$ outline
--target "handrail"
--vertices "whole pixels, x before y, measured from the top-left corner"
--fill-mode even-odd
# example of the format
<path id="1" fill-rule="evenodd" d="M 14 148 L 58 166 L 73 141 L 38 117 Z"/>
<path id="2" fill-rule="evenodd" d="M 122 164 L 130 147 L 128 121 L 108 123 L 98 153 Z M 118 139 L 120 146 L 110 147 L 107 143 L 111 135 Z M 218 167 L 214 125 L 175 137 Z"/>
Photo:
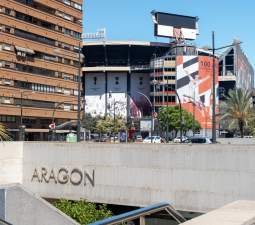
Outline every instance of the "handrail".
<path id="1" fill-rule="evenodd" d="M 89 224 L 90 225 L 116 225 L 118 224 L 127 222 L 135 219 L 156 213 L 160 211 L 165 211 L 174 219 L 175 219 L 178 224 L 182 223 L 186 221 L 186 219 L 168 203 L 164 202 L 152 205 L 142 208 L 138 209 L 125 213 L 115 216 L 99 221 Z"/>

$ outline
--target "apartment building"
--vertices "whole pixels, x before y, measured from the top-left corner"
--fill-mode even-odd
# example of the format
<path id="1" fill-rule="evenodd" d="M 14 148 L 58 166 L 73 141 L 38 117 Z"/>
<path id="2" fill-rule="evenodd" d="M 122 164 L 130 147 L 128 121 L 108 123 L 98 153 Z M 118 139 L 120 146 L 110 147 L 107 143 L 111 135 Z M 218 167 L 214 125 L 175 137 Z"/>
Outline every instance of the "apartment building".
<path id="1" fill-rule="evenodd" d="M 0 122 L 5 124 L 15 140 L 19 140 L 20 127 L 25 128 L 25 140 L 48 140 L 49 126 L 53 120 L 57 125 L 73 120 L 77 120 L 77 103 L 79 72 L 80 67 L 79 58 L 79 50 L 82 28 L 82 0 L 0 0 Z"/>

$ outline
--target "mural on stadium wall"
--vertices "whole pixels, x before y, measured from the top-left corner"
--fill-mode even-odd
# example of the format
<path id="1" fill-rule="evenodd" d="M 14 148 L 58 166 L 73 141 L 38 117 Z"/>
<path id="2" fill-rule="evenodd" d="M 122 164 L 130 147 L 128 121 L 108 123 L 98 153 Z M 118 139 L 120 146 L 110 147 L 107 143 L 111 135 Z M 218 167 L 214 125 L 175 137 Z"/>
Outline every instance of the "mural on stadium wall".
<path id="1" fill-rule="evenodd" d="M 105 89 L 105 77 L 104 73 L 87 73 L 85 77 L 85 113 L 89 113 L 93 116 L 104 116 L 105 114 L 105 96 L 106 98 Z"/>
<path id="2" fill-rule="evenodd" d="M 212 57 L 204 56 L 177 56 L 177 91 L 181 99 L 182 107 L 191 113 L 195 112 L 195 118 L 200 124 L 202 128 L 206 129 L 210 129 L 212 126 L 212 120 L 211 122 L 212 114 L 212 69 L 213 61 Z M 216 92 L 217 94 L 218 80 L 218 74 L 216 74 Z M 215 71 L 218 71 L 218 61 L 216 58 L 216 66 Z M 216 97 L 216 105 L 218 105 L 218 97 Z"/>
<path id="3" fill-rule="evenodd" d="M 150 78 L 149 74 L 143 73 L 132 73 L 131 75 L 131 79 L 130 108 L 130 113 L 131 117 L 136 118 L 140 118 L 145 116 L 149 116 L 151 112 L 151 108 L 149 100 L 145 97 L 146 95 L 149 99 L 150 89 Z"/>
<path id="4" fill-rule="evenodd" d="M 109 115 L 113 116 L 115 110 L 115 114 L 126 118 L 127 100 L 127 95 L 126 97 L 127 87 L 126 89 L 127 78 L 126 73 L 108 73 L 107 77 L 107 85 L 108 89 L 106 94 L 105 88 L 106 84 L 105 83 L 105 73 L 87 73 L 85 77 L 85 113 L 91 113 L 92 116 L 105 116 L 105 111 Z M 105 104 L 107 100 L 107 105 Z"/>

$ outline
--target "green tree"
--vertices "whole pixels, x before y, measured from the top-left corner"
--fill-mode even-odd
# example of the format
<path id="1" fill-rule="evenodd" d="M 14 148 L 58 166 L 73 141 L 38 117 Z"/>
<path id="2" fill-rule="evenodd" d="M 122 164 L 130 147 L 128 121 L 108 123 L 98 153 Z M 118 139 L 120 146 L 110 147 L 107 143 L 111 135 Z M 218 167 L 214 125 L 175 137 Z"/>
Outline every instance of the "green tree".
<path id="1" fill-rule="evenodd" d="M 109 217 L 112 216 L 112 212 L 109 210 L 105 204 L 97 206 L 96 204 L 88 202 L 84 200 L 76 201 L 63 200 L 63 199 L 57 201 L 53 203 L 56 208 L 57 208 L 75 220 L 82 225 L 84 225 L 95 222 L 96 221 L 104 219 Z"/>
<path id="2" fill-rule="evenodd" d="M 254 117 L 254 110 L 252 106 L 252 97 L 251 92 L 242 90 L 243 89 L 235 89 L 229 91 L 228 96 L 226 96 L 226 100 L 220 106 L 222 114 L 221 120 L 227 120 L 229 125 L 228 125 L 230 129 L 232 129 L 236 127 L 239 129 L 241 137 L 245 136 L 244 135 L 244 128 L 249 125 L 248 124 Z"/>
<path id="3" fill-rule="evenodd" d="M 122 130 L 124 130 L 126 129 L 126 125 L 124 119 L 122 117 L 116 116 L 115 121 L 114 120 L 112 117 L 108 116 L 106 117 L 101 119 L 97 121 L 96 125 L 96 129 L 100 134 L 107 133 L 116 133 Z"/>
<path id="4" fill-rule="evenodd" d="M 86 113 L 83 118 L 82 121 L 82 125 L 86 130 L 90 130 L 93 134 L 96 130 L 96 127 L 97 121 L 101 119 L 100 116 L 93 117 L 90 113 Z"/>
<path id="5" fill-rule="evenodd" d="M 163 130 L 167 131 L 167 128 L 169 132 L 174 131 L 176 136 L 178 131 L 180 130 L 180 113 L 179 106 L 171 106 L 169 107 L 161 107 L 159 111 L 158 120 L 159 118 L 160 125 L 163 129 Z M 183 124 L 182 128 L 183 128 L 184 135 L 189 129 L 190 131 L 193 127 L 193 115 L 185 110 L 182 109 Z M 194 123 L 195 127 L 195 130 L 199 130 L 200 128 L 200 124 L 195 119 Z"/>
<path id="6" fill-rule="evenodd" d="M 10 141 L 11 140 L 10 136 L 9 136 L 5 126 L 1 123 L 0 124 L 0 141 Z"/>

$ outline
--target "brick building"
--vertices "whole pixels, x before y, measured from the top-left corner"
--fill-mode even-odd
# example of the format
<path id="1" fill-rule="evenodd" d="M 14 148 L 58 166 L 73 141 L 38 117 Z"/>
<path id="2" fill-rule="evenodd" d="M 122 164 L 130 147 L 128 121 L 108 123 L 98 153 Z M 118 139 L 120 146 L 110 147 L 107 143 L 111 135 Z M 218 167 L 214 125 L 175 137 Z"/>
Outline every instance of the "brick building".
<path id="1" fill-rule="evenodd" d="M 78 80 L 80 64 L 79 61 L 79 46 L 81 38 L 82 26 L 82 0 L 0 0 L 0 121 L 5 124 L 15 140 L 19 139 L 19 133 L 21 125 L 25 126 L 26 140 L 48 140 L 49 125 L 52 121 L 53 115 L 56 124 L 61 124 L 77 118 L 77 108 Z"/>

